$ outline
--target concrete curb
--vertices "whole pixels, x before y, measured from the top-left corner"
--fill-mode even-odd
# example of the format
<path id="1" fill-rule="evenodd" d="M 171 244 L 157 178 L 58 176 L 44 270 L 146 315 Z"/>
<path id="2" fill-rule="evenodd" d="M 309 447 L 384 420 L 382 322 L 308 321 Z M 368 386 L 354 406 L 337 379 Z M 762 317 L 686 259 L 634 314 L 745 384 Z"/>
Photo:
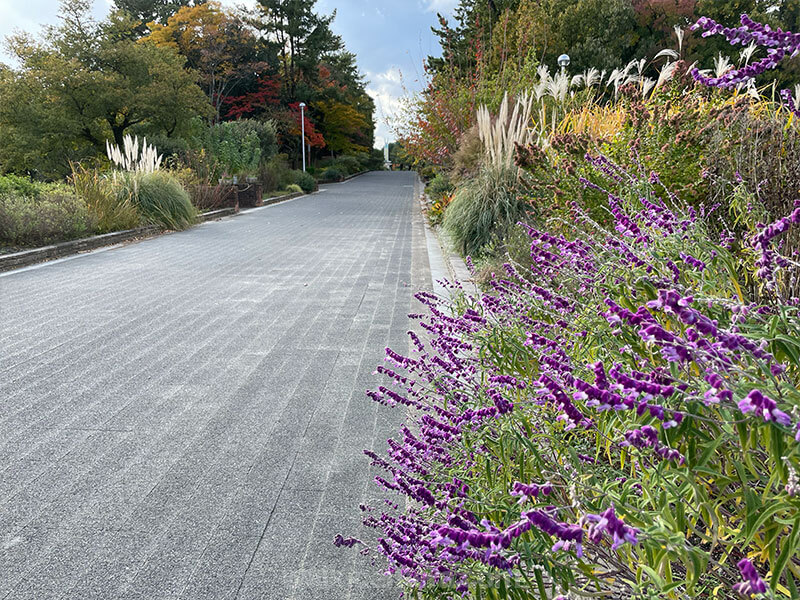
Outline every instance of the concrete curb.
<path id="1" fill-rule="evenodd" d="M 304 192 L 293 192 L 285 195 L 267 199 L 263 199 L 261 206 L 255 208 L 258 208 L 275 204 L 288 200 L 296 198 L 306 195 L 308 195 Z"/>
<path id="2" fill-rule="evenodd" d="M 10 271 L 50 260 L 58 259 L 107 246 L 115 245 L 136 239 L 157 236 L 165 231 L 154 225 L 140 228 L 104 234 L 8 254 L 0 255 L 0 272 Z M 197 224 L 245 213 L 253 209 L 246 209 L 237 212 L 235 208 L 230 207 L 199 214 L 197 218 Z M 298 192 L 264 200 L 263 207 L 307 195 L 303 192 Z"/>
<path id="3" fill-rule="evenodd" d="M 431 273 L 435 293 L 442 295 L 450 295 L 450 291 L 437 282 L 442 279 L 461 283 L 465 290 L 469 292 L 478 292 L 477 287 L 470 272 L 461 256 L 453 249 L 443 230 L 439 227 L 432 227 L 423 212 L 427 206 L 427 198 L 424 191 L 425 184 L 417 174 L 420 191 L 418 200 L 420 209 L 422 213 L 429 254 Z"/>
<path id="4" fill-rule="evenodd" d="M 82 252 L 139 238 L 152 236 L 158 234 L 161 230 L 154 226 L 150 226 L 129 230 L 109 233 L 47 246 L 0 256 L 0 272 L 7 271 L 45 261 L 64 257 Z"/>
<path id="5" fill-rule="evenodd" d="M 351 175 L 348 176 L 342 179 L 340 183 L 343 183 L 350 180 L 360 176 L 368 173 L 372 171 L 362 171 L 362 172 Z"/>
<path id="6" fill-rule="evenodd" d="M 198 215 L 198 223 L 200 223 L 225 217 L 235 215 L 237 211 L 232 207 L 228 207 L 203 213 Z"/>

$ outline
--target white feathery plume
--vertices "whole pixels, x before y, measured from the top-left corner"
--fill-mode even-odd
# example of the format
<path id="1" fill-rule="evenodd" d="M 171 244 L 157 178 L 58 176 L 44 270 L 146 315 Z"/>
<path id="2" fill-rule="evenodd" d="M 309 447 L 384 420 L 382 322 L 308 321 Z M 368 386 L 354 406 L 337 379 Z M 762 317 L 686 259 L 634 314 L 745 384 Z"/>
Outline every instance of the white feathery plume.
<path id="1" fill-rule="evenodd" d="M 666 62 L 660 70 L 658 78 L 655 85 L 654 90 L 659 88 L 662 85 L 672 79 L 676 71 L 677 67 L 677 62 Z"/>
<path id="2" fill-rule="evenodd" d="M 731 63 L 729 58 L 721 53 L 714 60 L 714 70 L 716 78 L 722 77 L 731 67 Z"/>
<path id="3" fill-rule="evenodd" d="M 656 81 L 648 77 L 644 77 L 641 81 L 642 95 L 643 97 L 647 97 L 648 93 L 655 87 Z"/>
<path id="4" fill-rule="evenodd" d="M 682 51 L 682 47 L 684 38 L 685 30 L 677 24 L 673 26 L 678 42 L 678 48 L 679 48 L 678 52 L 681 53 Z"/>
<path id="5" fill-rule="evenodd" d="M 138 136 L 125 135 L 123 139 L 123 149 L 118 146 L 107 141 L 106 144 L 107 155 L 110 161 L 119 169 L 124 171 L 146 173 L 152 173 L 159 170 L 163 156 L 159 155 L 155 146 L 147 144 L 146 138 L 143 138 L 141 145 L 141 152 Z"/>
<path id="6" fill-rule="evenodd" d="M 679 55 L 677 52 L 671 49 L 663 49 L 654 56 L 653 61 L 654 61 L 663 56 L 666 56 L 672 59 L 677 59 Z"/>
<path id="7" fill-rule="evenodd" d="M 747 65 L 758 47 L 752 42 L 740 52 L 739 61 L 740 65 L 743 61 L 746 66 Z"/>
<path id="8" fill-rule="evenodd" d="M 493 120 L 488 108 L 483 104 L 477 111 L 477 120 L 479 135 L 490 163 L 496 166 L 512 167 L 516 144 L 527 144 L 531 142 L 532 132 L 529 125 L 533 103 L 533 95 L 526 93 L 519 97 L 514 105 L 513 110 L 509 108 L 508 94 L 506 93 L 501 104 L 497 117 Z"/>

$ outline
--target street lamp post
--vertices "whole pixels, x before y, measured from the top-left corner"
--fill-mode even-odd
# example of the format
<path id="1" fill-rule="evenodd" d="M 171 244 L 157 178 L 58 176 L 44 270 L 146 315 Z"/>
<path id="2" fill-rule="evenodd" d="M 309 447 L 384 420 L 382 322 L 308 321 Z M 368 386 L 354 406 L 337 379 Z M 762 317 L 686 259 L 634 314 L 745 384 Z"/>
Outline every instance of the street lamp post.
<path id="1" fill-rule="evenodd" d="M 304 111 L 305 105 L 302 101 L 299 105 L 301 112 L 301 144 L 302 164 L 302 168 L 305 173 L 306 169 L 305 143 Z"/>
<path id="2" fill-rule="evenodd" d="M 570 63 L 570 58 L 567 54 L 563 54 L 558 57 L 557 61 L 559 66 L 561 67 L 561 71 L 562 75 L 565 74 L 566 70 Z"/>

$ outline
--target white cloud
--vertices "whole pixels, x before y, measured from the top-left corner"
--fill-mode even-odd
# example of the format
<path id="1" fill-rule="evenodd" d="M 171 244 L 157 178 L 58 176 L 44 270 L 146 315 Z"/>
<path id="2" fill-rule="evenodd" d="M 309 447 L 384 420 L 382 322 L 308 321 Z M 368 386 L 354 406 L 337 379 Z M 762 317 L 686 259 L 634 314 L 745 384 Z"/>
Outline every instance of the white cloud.
<path id="1" fill-rule="evenodd" d="M 458 4 L 458 0 L 426 0 L 427 5 L 426 10 L 429 12 L 447 14 L 452 14 Z"/>
<path id="2" fill-rule="evenodd" d="M 375 138 L 375 147 L 382 147 L 384 143 L 395 139 L 394 130 L 399 118 L 401 118 L 403 106 L 402 98 L 407 94 L 404 87 L 402 73 L 398 67 L 393 66 L 380 73 L 367 73 L 367 77 L 370 82 L 366 90 L 376 103 L 375 119 L 376 123 Z"/>

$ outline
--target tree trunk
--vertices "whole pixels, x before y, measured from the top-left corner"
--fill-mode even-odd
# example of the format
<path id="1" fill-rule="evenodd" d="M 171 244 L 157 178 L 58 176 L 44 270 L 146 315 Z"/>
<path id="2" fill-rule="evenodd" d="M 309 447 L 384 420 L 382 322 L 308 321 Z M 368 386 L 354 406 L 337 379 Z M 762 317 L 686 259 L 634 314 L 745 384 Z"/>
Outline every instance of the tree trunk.
<path id="1" fill-rule="evenodd" d="M 124 144 L 124 133 L 127 126 L 126 124 L 121 125 L 111 124 L 111 127 L 115 143 L 119 148 L 122 148 Z"/>

